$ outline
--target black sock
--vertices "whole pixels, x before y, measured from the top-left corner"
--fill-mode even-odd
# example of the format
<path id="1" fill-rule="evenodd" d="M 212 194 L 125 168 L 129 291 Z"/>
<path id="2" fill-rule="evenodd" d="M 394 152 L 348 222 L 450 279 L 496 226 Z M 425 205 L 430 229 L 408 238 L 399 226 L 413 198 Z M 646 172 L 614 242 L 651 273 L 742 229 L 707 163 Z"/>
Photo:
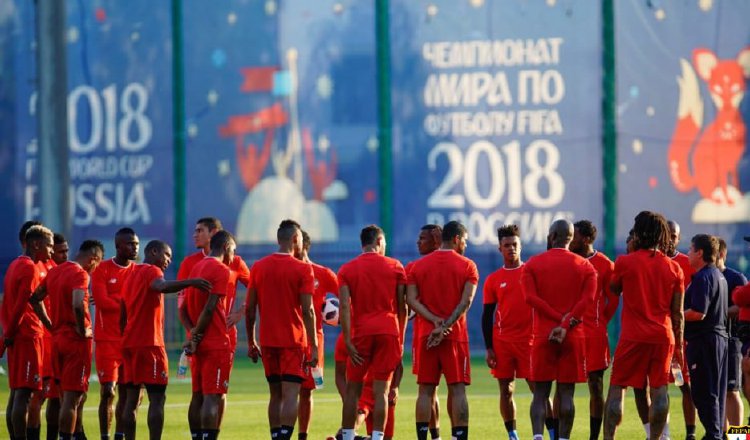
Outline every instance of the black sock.
<path id="1" fill-rule="evenodd" d="M 202 432 L 202 439 L 205 440 L 217 440 L 219 434 L 219 430 L 217 429 L 203 429 Z"/>
<path id="2" fill-rule="evenodd" d="M 307 440 L 307 433 L 300 432 L 299 434 L 298 432 L 298 440 Z"/>
<path id="3" fill-rule="evenodd" d="M 468 440 L 468 426 L 458 426 L 456 427 L 452 427 L 451 432 L 452 430 L 452 437 L 456 439 L 457 440 Z"/>
<path id="4" fill-rule="evenodd" d="M 64 433 L 60 432 L 59 435 L 59 440 L 74 440 L 74 434 L 72 433 Z"/>
<path id="5" fill-rule="evenodd" d="M 505 422 L 504 423 L 506 429 L 509 433 L 514 430 L 516 429 L 516 420 L 513 420 Z"/>
<path id="6" fill-rule="evenodd" d="M 548 418 L 545 418 L 545 426 L 548 430 L 550 429 L 554 429 L 554 419 L 550 417 L 546 417 Z"/>
<path id="7" fill-rule="evenodd" d="M 560 422 L 559 418 L 553 418 L 553 423 L 555 434 L 555 439 L 553 440 L 558 440 L 560 436 Z"/>
<path id="8" fill-rule="evenodd" d="M 686 435 L 689 436 L 695 436 L 696 430 L 696 426 L 694 425 L 686 425 Z"/>
<path id="9" fill-rule="evenodd" d="M 114 436 L 114 440 L 124 440 L 125 438 L 125 437 L 124 433 L 120 432 L 115 432 Z M 192 435 L 192 430 L 191 432 L 191 437 Z"/>
<path id="10" fill-rule="evenodd" d="M 87 440 L 87 438 L 85 432 L 81 431 L 82 432 L 77 432 L 73 434 L 73 439 L 76 440 Z"/>
<path id="11" fill-rule="evenodd" d="M 440 437 L 440 431 L 439 427 L 434 427 L 436 428 L 429 428 L 430 435 L 432 439 L 436 439 Z"/>
<path id="12" fill-rule="evenodd" d="M 293 434 L 294 428 L 294 426 L 284 425 L 282 425 L 279 429 L 279 438 L 282 440 L 291 440 Z"/>
<path id="13" fill-rule="evenodd" d="M 427 440 L 427 436 L 429 431 L 429 423 L 427 422 L 417 422 L 416 425 L 417 440 Z"/>
<path id="14" fill-rule="evenodd" d="M 47 424 L 47 428 L 46 435 L 46 440 L 58 440 L 59 436 L 58 435 L 58 425 Z"/>
<path id="15" fill-rule="evenodd" d="M 590 417 L 590 440 L 597 440 L 599 436 L 601 430 L 602 422 L 602 418 L 600 418 Z"/>
<path id="16" fill-rule="evenodd" d="M 28 440 L 40 440 L 40 427 L 33 428 L 29 427 L 27 427 L 26 432 L 26 436 Z"/>
<path id="17" fill-rule="evenodd" d="M 102 434 L 101 436 L 101 440 L 109 440 L 110 437 L 108 433 L 106 434 Z"/>

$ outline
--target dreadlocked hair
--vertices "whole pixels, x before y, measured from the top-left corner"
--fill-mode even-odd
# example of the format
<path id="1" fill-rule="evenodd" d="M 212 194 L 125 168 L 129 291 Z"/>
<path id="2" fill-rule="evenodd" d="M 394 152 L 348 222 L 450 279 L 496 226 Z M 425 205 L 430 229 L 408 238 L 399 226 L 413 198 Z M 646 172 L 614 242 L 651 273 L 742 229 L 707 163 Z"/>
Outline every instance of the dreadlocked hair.
<path id="1" fill-rule="evenodd" d="M 635 218 L 635 223 L 633 229 L 636 250 L 643 249 L 652 249 L 659 250 L 666 253 L 671 246 L 670 231 L 666 220 L 662 214 L 649 211 L 641 211 Z"/>

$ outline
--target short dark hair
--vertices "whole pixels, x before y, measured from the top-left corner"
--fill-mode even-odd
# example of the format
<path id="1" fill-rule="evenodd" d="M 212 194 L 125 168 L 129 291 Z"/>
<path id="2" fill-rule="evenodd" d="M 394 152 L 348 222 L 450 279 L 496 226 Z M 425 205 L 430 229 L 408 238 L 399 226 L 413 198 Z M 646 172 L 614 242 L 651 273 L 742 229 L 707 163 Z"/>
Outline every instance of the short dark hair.
<path id="1" fill-rule="evenodd" d="M 308 233 L 304 230 L 301 231 L 302 234 L 303 248 L 307 250 L 309 250 L 311 246 L 311 239 Z"/>
<path id="2" fill-rule="evenodd" d="M 54 233 L 53 236 L 53 244 L 57 245 L 60 244 L 67 243 L 67 240 L 63 234 L 59 233 Z"/>
<path id="3" fill-rule="evenodd" d="M 365 227 L 361 230 L 360 236 L 361 246 L 366 246 L 374 244 L 379 236 L 384 236 L 384 231 L 380 227 L 374 224 L 372 224 Z"/>
<path id="4" fill-rule="evenodd" d="M 702 257 L 704 262 L 709 263 L 715 263 L 719 252 L 719 243 L 717 238 L 711 235 L 705 234 L 697 234 L 690 240 L 695 251 L 699 250 L 703 251 Z"/>
<path id="5" fill-rule="evenodd" d="M 434 224 L 427 224 L 423 226 L 422 225 L 421 230 L 428 231 L 433 231 L 437 230 L 441 235 L 442 233 L 442 227 L 438 225 Z"/>
<path id="6" fill-rule="evenodd" d="M 719 254 L 717 255 L 720 255 L 726 252 L 728 247 L 726 242 L 723 238 L 716 236 L 716 237 L 718 240 L 719 247 L 718 250 Z"/>
<path id="7" fill-rule="evenodd" d="M 83 241 L 79 248 L 79 253 L 85 253 L 92 254 L 98 250 L 103 256 L 105 251 L 104 246 L 101 242 L 97 240 L 93 240 L 89 239 Z"/>
<path id="8" fill-rule="evenodd" d="M 222 230 L 223 228 L 221 221 L 215 217 L 203 217 L 198 220 L 195 224 L 200 224 L 206 227 L 210 231 L 218 230 Z"/>
<path id="9" fill-rule="evenodd" d="M 42 223 L 38 221 L 31 220 L 29 221 L 24 222 L 19 231 L 19 240 L 22 245 L 26 242 L 26 234 L 29 229 L 33 226 L 40 226 L 43 224 Z"/>
<path id="10" fill-rule="evenodd" d="M 580 220 L 574 223 L 574 229 L 578 232 L 585 237 L 595 241 L 597 236 L 597 229 L 591 221 L 587 220 Z"/>
<path id="11" fill-rule="evenodd" d="M 497 231 L 498 237 L 498 241 L 502 241 L 503 238 L 508 237 L 520 237 L 520 228 L 516 225 L 511 224 L 509 225 L 504 225 L 498 228 Z"/>
<path id="12" fill-rule="evenodd" d="M 210 240 L 210 247 L 211 251 L 223 251 L 224 247 L 231 241 L 235 241 L 233 235 L 229 232 L 225 230 L 220 230 L 213 235 Z"/>
<path id="13" fill-rule="evenodd" d="M 115 233 L 115 237 L 117 237 L 125 235 L 136 235 L 136 233 L 132 228 L 128 227 L 124 227 L 120 229 Z"/>
<path id="14" fill-rule="evenodd" d="M 455 236 L 461 236 L 467 233 L 467 230 L 464 225 L 459 222 L 454 220 L 447 223 L 443 226 L 442 236 L 442 240 L 445 242 L 451 241 Z"/>
<path id="15" fill-rule="evenodd" d="M 53 235 L 52 231 L 45 227 L 41 224 L 32 225 L 27 229 L 24 240 L 26 243 L 48 237 L 53 240 Z"/>
<path id="16" fill-rule="evenodd" d="M 290 219 L 285 219 L 280 222 L 277 232 L 277 241 L 280 243 L 289 242 L 297 231 L 301 229 L 301 225 L 294 220 Z"/>
<path id="17" fill-rule="evenodd" d="M 152 240 L 147 243 L 144 252 L 147 255 L 156 250 L 161 250 L 165 249 L 169 246 L 166 242 L 159 240 Z"/>

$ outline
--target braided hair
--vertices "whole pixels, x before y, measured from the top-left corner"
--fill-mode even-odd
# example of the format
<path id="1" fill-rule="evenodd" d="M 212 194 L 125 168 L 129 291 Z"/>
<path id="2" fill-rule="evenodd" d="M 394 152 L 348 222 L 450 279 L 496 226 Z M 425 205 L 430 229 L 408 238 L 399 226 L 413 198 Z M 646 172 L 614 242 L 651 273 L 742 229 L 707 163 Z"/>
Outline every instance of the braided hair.
<path id="1" fill-rule="evenodd" d="M 650 250 L 650 249 L 659 250 L 666 253 L 671 247 L 670 231 L 665 217 L 661 214 L 649 211 L 641 211 L 635 218 L 635 223 L 633 228 L 634 246 L 635 250 L 645 249 Z"/>

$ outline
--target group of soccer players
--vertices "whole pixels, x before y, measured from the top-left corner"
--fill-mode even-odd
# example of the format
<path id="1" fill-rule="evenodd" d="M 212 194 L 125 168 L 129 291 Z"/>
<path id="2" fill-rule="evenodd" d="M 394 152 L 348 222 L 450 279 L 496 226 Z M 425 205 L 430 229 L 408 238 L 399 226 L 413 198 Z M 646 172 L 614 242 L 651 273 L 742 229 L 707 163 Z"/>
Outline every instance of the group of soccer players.
<path id="1" fill-rule="evenodd" d="M 313 412 L 312 394 L 324 360 L 322 308 L 329 293 L 339 296 L 341 332 L 335 348 L 336 384 L 342 400 L 341 428 L 335 438 L 354 440 L 361 424 L 373 440 L 394 438 L 394 412 L 403 373 L 402 354 L 409 313 L 413 313 L 413 369 L 419 387 L 415 411 L 416 439 L 440 438 L 437 388 L 442 376 L 447 386 L 447 407 L 453 440 L 469 438 L 469 408 L 466 388 L 471 382 L 469 342 L 466 317 L 480 281 L 476 264 L 465 256 L 467 229 L 457 221 L 422 227 L 416 244 L 421 257 L 405 266 L 386 255 L 386 237 L 381 228 L 371 224 L 360 231 L 362 253 L 334 272 L 309 260 L 310 238 L 297 221 L 283 220 L 277 230 L 278 250 L 249 266 L 235 253 L 236 243 L 217 218 L 198 219 L 193 236 L 197 252 L 183 259 L 175 282 L 163 279 L 172 258 L 170 246 L 156 239 L 146 245 L 142 264 L 136 264 L 140 242 L 134 230 L 125 227 L 115 234 L 116 256 L 104 261 L 104 246 L 96 240 L 84 240 L 72 261 L 67 261 L 67 242 L 37 222 L 26 222 L 19 233 L 23 251 L 6 272 L 2 309 L 3 347 L 8 351 L 10 395 L 6 417 L 10 439 L 39 439 L 42 405 L 47 398 L 47 439 L 85 439 L 81 419 L 94 355 L 100 386 L 99 426 L 102 440 L 107 440 L 114 420 L 114 439 L 135 439 L 137 412 L 145 391 L 149 401 L 147 419 L 151 439 L 161 438 L 169 365 L 164 345 L 164 294 L 178 293 L 179 319 L 186 331 L 185 353 L 189 355 L 192 383 L 188 422 L 193 439 L 213 440 L 219 436 L 237 341 L 237 323 L 246 322 L 249 358 L 262 361 L 269 390 L 268 416 L 271 439 L 291 439 L 297 423 L 299 439 L 306 440 Z M 546 428 L 551 438 L 570 439 L 575 411 L 573 398 L 575 383 L 588 382 L 590 394 L 590 438 L 613 438 L 621 417 L 625 388 L 634 387 L 638 411 L 648 438 L 668 437 L 668 385 L 674 359 L 684 375 L 683 398 L 688 439 L 695 437 L 695 412 L 683 350 L 683 319 L 683 296 L 693 272 L 706 266 L 716 266 L 726 277 L 723 296 L 747 282 L 739 273 L 724 267 L 726 248 L 715 238 L 693 238 L 690 258 L 676 251 L 680 227 L 657 213 L 645 211 L 637 216 L 627 244 L 629 252 L 613 262 L 593 247 L 597 228 L 589 221 L 556 220 L 549 228 L 548 250 L 523 263 L 520 228 L 511 224 L 498 228 L 498 246 L 504 265 L 484 279 L 482 325 L 487 363 L 500 388 L 500 413 L 511 440 L 516 438 L 515 378 L 524 378 L 533 394 L 530 412 L 534 440 L 541 439 Z M 742 419 L 740 349 L 730 342 L 724 381 L 714 380 L 728 394 L 725 417 L 720 394 L 708 404 L 704 385 L 698 396 L 698 413 L 708 433 L 716 418 L 738 425 Z M 621 335 L 612 362 L 607 327 L 623 296 Z M 736 290 L 738 306 L 724 305 L 724 315 L 750 318 L 750 291 Z M 235 302 L 238 282 L 248 288 L 244 305 Z M 604 400 L 604 371 L 612 365 L 608 398 Z M 95 309 L 94 325 L 88 311 L 91 299 Z M 717 406 L 717 417 L 704 407 Z"/>

